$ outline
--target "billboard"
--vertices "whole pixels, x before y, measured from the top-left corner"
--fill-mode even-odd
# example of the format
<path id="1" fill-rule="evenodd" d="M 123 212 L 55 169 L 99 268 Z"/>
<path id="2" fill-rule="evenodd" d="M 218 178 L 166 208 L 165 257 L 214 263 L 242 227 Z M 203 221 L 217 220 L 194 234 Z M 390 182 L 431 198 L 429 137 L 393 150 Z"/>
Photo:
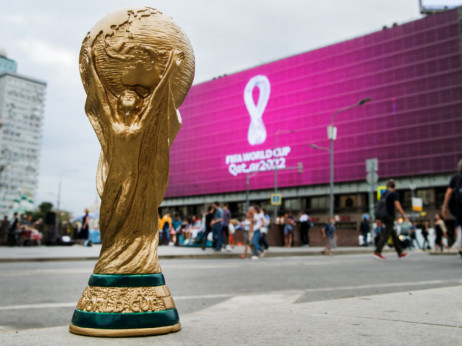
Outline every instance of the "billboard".
<path id="1" fill-rule="evenodd" d="M 374 101 L 338 114 L 335 118 L 337 137 L 335 144 L 335 182 L 361 181 L 365 179 L 365 159 L 379 158 L 379 177 L 392 177 L 449 172 L 454 170 L 457 161 L 462 155 L 460 132 L 462 125 L 461 53 L 457 11 L 449 11 L 413 22 L 263 65 L 193 86 L 180 110 L 183 121 L 183 126 L 171 148 L 170 177 L 166 198 L 245 191 L 248 173 L 251 190 L 274 188 L 274 170 L 278 169 L 278 187 L 302 186 L 329 183 L 329 153 L 309 146 L 329 147 L 327 128 L 334 112 L 369 97 Z M 296 168 L 298 162 L 303 163 L 304 169 L 301 175 Z"/>

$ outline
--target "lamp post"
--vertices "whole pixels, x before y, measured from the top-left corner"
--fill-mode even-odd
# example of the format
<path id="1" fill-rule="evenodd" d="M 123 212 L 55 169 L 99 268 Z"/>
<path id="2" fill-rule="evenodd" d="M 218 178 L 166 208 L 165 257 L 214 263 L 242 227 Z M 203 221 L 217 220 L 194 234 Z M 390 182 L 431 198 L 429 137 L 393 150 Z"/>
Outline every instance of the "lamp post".
<path id="1" fill-rule="evenodd" d="M 59 228 L 60 210 L 60 202 L 61 190 L 62 178 L 64 174 L 69 173 L 76 172 L 79 170 L 75 169 L 68 169 L 70 170 L 65 170 L 60 172 L 58 189 L 57 202 L 57 209 L 56 224 L 56 228 Z"/>
<path id="2" fill-rule="evenodd" d="M 278 175 L 278 171 L 277 162 L 275 162 L 274 173 L 274 193 L 277 194 Z M 277 147 L 278 135 L 281 133 L 293 133 L 296 131 L 294 130 L 277 130 L 275 134 L 275 150 Z M 278 207 L 276 204 L 274 207 L 274 222 L 278 221 L 277 220 Z"/>
<path id="3" fill-rule="evenodd" d="M 371 98 L 365 98 L 354 104 L 340 109 L 334 112 L 331 118 L 331 124 L 327 127 L 328 138 L 330 141 L 330 149 L 311 144 L 312 147 L 316 149 L 325 150 L 330 153 L 330 187 L 329 216 L 332 217 L 334 216 L 334 155 L 334 142 L 337 136 L 337 129 L 334 125 L 334 120 L 336 115 L 340 113 L 362 105 L 372 100 Z"/>

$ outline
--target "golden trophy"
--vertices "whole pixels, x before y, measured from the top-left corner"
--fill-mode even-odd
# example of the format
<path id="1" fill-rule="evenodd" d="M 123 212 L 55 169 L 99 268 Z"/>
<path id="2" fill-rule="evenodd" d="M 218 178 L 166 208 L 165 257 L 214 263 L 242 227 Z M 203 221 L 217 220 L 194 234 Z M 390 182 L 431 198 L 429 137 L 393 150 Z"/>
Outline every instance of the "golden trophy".
<path id="1" fill-rule="evenodd" d="M 95 336 L 132 336 L 162 334 L 180 330 L 179 316 L 172 297 L 163 277 L 157 254 L 159 236 L 158 223 L 158 209 L 166 190 L 169 174 L 169 149 L 181 126 L 181 119 L 178 109 L 192 84 L 195 66 L 193 49 L 186 35 L 171 18 L 152 8 L 144 7 L 119 10 L 110 14 L 97 23 L 83 41 L 79 61 L 81 77 L 87 95 L 85 111 L 102 147 L 97 170 L 97 190 L 101 199 L 100 224 L 102 247 L 98 261 L 73 315 L 70 329 L 72 333 Z"/>

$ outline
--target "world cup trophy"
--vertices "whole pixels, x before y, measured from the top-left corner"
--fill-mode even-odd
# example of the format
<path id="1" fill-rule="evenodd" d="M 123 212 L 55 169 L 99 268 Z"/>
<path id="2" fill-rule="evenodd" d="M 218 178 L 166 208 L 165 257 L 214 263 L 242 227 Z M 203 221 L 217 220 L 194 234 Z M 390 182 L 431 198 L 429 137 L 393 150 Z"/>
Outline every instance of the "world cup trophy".
<path id="1" fill-rule="evenodd" d="M 97 170 L 97 190 L 101 199 L 100 224 L 102 247 L 98 261 L 73 315 L 70 329 L 72 333 L 95 336 L 129 336 L 163 334 L 180 330 L 179 316 L 173 299 L 165 282 L 158 260 L 157 251 L 159 238 L 158 219 L 158 208 L 166 191 L 169 174 L 169 150 L 181 126 L 181 118 L 178 110 L 193 82 L 195 65 L 193 50 L 187 36 L 171 18 L 152 8 L 144 7 L 119 10 L 110 14 L 97 23 L 84 39 L 80 54 L 79 64 L 82 81 L 87 95 L 85 111 L 102 147 Z"/>

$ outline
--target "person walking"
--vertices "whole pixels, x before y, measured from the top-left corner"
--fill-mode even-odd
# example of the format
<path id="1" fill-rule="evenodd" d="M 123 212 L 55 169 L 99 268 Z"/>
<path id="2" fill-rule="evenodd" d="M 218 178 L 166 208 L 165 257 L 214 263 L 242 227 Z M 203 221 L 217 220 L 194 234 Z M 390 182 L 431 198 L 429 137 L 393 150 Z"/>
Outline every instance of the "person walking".
<path id="1" fill-rule="evenodd" d="M 332 250 L 334 239 L 337 239 L 337 236 L 335 232 L 335 227 L 334 218 L 330 217 L 327 222 L 324 226 L 322 230 L 322 234 L 323 238 L 325 238 L 326 242 L 326 246 L 325 247 L 321 252 L 322 254 L 326 254 L 326 251 L 329 256 L 332 256 Z"/>
<path id="2" fill-rule="evenodd" d="M 436 215 L 435 213 L 435 234 L 436 236 L 434 249 L 436 253 L 438 250 L 442 253 L 443 249 L 449 250 L 449 246 L 443 241 L 443 237 L 447 238 L 447 229 L 441 215 L 437 213 Z"/>
<path id="3" fill-rule="evenodd" d="M 246 213 L 246 217 L 245 220 L 236 228 L 238 229 L 239 228 L 243 230 L 244 232 L 244 250 L 243 254 L 240 255 L 241 258 L 245 259 L 247 255 L 248 250 L 250 243 L 250 237 L 249 235 L 255 221 L 253 214 L 253 209 L 252 211 L 250 207 Z"/>
<path id="4" fill-rule="evenodd" d="M 249 237 L 251 240 L 253 247 L 253 255 L 251 258 L 253 261 L 259 259 L 259 254 L 262 258 L 265 253 L 264 249 L 260 246 L 259 242 L 261 233 L 260 230 L 263 226 L 265 221 L 264 220 L 264 216 L 261 212 L 259 206 L 249 207 L 251 214 L 253 214 L 254 221 L 250 229 Z"/>
<path id="5" fill-rule="evenodd" d="M 396 184 L 394 180 L 390 179 L 386 184 L 387 189 L 382 196 L 379 205 L 383 198 L 386 212 L 385 216 L 383 216 L 381 221 L 385 224 L 385 228 L 382 232 L 374 253 L 374 258 L 378 260 L 387 260 L 381 253 L 391 235 L 393 243 L 399 259 L 400 258 L 404 258 L 408 253 L 403 252 L 398 237 L 394 228 L 395 218 L 396 215 L 395 210 L 397 210 L 403 217 L 405 221 L 410 222 L 404 211 L 399 201 L 399 196 L 396 190 Z"/>
<path id="6" fill-rule="evenodd" d="M 223 218 L 222 223 L 223 241 L 223 245 L 224 245 L 226 250 L 229 252 L 232 250 L 230 245 L 229 242 L 229 222 L 231 218 L 231 212 L 230 212 L 228 203 L 223 203 Z"/>
<path id="7" fill-rule="evenodd" d="M 417 223 L 414 221 L 412 224 L 409 229 L 410 231 L 410 240 L 409 247 L 410 249 L 415 248 L 414 242 L 415 243 L 416 243 L 419 249 L 423 249 L 422 248 L 417 238 Z"/>
<path id="8" fill-rule="evenodd" d="M 170 247 L 171 246 L 176 245 L 174 246 L 179 246 L 179 237 L 181 233 L 181 231 L 182 221 L 178 212 L 175 212 L 173 216 L 172 223 L 172 229 L 170 230 L 170 234 L 171 242 L 169 242 Z"/>
<path id="9" fill-rule="evenodd" d="M 7 243 L 8 241 L 8 246 L 14 246 L 19 245 L 20 229 L 20 224 L 18 214 L 18 212 L 15 212 L 13 216 L 13 221 L 10 226 L 9 229 L 8 234 L 8 238 Z"/>
<path id="10" fill-rule="evenodd" d="M 421 233 L 424 240 L 422 245 L 422 249 L 425 250 L 431 250 L 430 244 L 428 238 L 430 225 L 428 220 L 425 220 L 422 226 L 422 233 Z"/>
<path id="11" fill-rule="evenodd" d="M 89 210 L 85 208 L 85 214 L 82 219 L 82 226 L 78 234 L 78 239 L 80 244 L 84 246 L 92 246 L 92 242 L 89 238 Z"/>
<path id="12" fill-rule="evenodd" d="M 170 232 L 173 228 L 172 224 L 172 220 L 171 216 L 170 211 L 166 211 L 166 212 L 162 218 L 159 225 L 159 229 L 162 233 L 160 238 L 159 245 L 164 245 L 165 240 L 168 246 L 170 242 Z"/>
<path id="13" fill-rule="evenodd" d="M 360 224 L 360 232 L 363 238 L 363 242 L 362 246 L 368 247 L 368 235 L 370 231 L 370 229 L 368 219 L 366 216 L 363 216 L 362 222 Z"/>
<path id="14" fill-rule="evenodd" d="M 260 246 L 262 246 L 266 252 L 269 248 L 268 241 L 267 243 L 266 236 L 267 235 L 270 225 L 271 221 L 270 217 L 268 213 L 266 213 L 264 209 L 261 209 L 261 213 L 263 216 L 264 223 L 260 230 L 261 232 L 261 234 L 259 242 Z"/>
<path id="15" fill-rule="evenodd" d="M 219 207 L 219 203 L 218 202 L 214 202 L 213 206 L 214 210 L 213 219 L 211 224 L 212 226 L 212 230 L 215 242 L 215 251 L 219 253 L 222 249 L 223 239 L 223 223 L 222 225 L 223 217 L 223 210 Z"/>
<path id="16" fill-rule="evenodd" d="M 204 219 L 204 230 L 201 241 L 201 247 L 204 251 L 207 243 L 207 239 L 209 234 L 212 230 L 212 223 L 214 212 L 215 211 L 213 206 L 209 206 Z"/>
<path id="17" fill-rule="evenodd" d="M 462 230 L 462 158 L 458 163 L 458 173 L 452 176 L 446 191 L 443 204 L 441 213 L 443 218 L 448 218 L 448 209 L 456 219 L 455 225 L 455 229 L 459 228 L 460 233 Z M 459 248 L 459 253 L 462 257 L 462 237 L 459 235 L 460 243 L 458 244 Z"/>
<path id="18" fill-rule="evenodd" d="M 286 213 L 284 216 L 284 246 L 289 248 L 292 244 L 294 229 L 295 223 L 293 219 L 290 214 Z"/>
<path id="19" fill-rule="evenodd" d="M 374 245 L 376 248 L 380 239 L 381 234 L 384 230 L 384 228 L 383 224 L 381 220 L 376 220 L 374 232 L 375 233 L 374 240 Z"/>
<path id="20" fill-rule="evenodd" d="M 306 211 L 302 211 L 304 212 L 300 212 L 299 221 L 300 225 L 300 229 L 302 244 L 303 247 L 308 247 L 309 245 L 309 230 L 310 228 L 309 217 Z"/>

